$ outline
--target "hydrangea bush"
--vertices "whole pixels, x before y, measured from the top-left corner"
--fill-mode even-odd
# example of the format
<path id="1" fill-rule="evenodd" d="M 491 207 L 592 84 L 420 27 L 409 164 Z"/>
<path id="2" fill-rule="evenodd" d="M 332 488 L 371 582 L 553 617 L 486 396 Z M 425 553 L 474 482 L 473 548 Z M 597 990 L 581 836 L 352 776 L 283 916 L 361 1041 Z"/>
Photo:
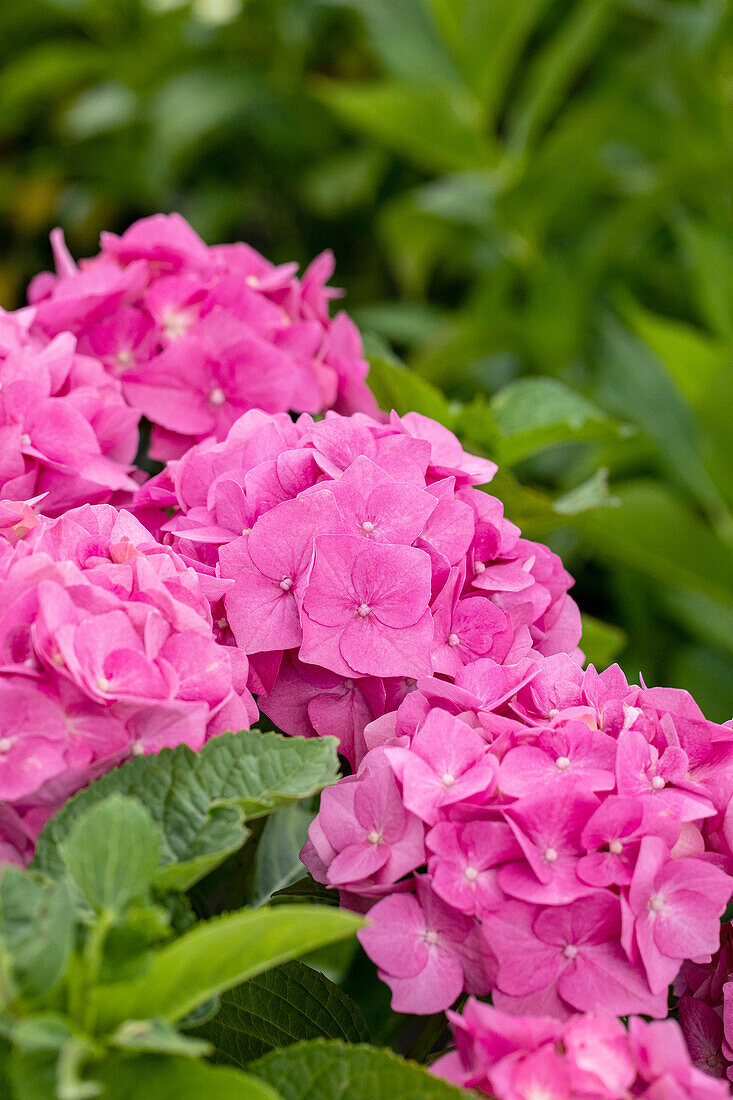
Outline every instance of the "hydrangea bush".
<path id="1" fill-rule="evenodd" d="M 275 267 L 245 244 L 208 247 L 178 215 L 158 216 L 103 238 L 100 255 L 76 265 L 55 232 L 56 273 L 37 276 L 26 310 L 0 314 L 0 719 L 0 1094 L 103 1098 L 228 1095 L 246 1100 L 450 1100 L 467 1087 L 501 1100 L 719 1100 L 733 1078 L 733 723 L 711 723 L 685 691 L 630 684 L 619 668 L 584 667 L 580 612 L 569 594 L 573 580 L 548 546 L 526 539 L 486 488 L 498 470 L 433 418 L 381 412 L 369 394 L 359 333 L 345 314 L 329 315 L 331 257 L 324 254 L 297 280 L 293 264 Z M 412 1053 L 434 1062 L 431 1072 L 368 1046 L 370 1027 L 343 983 L 360 992 L 381 1038 L 403 1051 L 400 1018 L 429 1016 Z M 355 934 L 365 954 L 350 953 L 340 984 L 289 959 Z M 152 479 L 134 465 L 141 415 L 153 422 L 151 456 L 167 463 Z M 394 1012 L 385 1028 L 381 996 L 386 985 Z M 280 733 L 254 730 L 261 711 Z M 302 904 L 261 906 L 278 894 Z"/>

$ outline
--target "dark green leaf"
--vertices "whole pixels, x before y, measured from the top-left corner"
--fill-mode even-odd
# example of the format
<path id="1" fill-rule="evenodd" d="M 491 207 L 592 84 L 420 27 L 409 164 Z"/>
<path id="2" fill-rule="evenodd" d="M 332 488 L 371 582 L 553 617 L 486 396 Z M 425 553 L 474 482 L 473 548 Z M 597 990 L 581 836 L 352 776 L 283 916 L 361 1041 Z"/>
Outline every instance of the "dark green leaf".
<path id="1" fill-rule="evenodd" d="M 284 1100 L 340 1100 L 347 1095 L 349 1100 L 455 1100 L 467 1094 L 428 1074 L 424 1067 L 400 1059 L 391 1052 L 364 1046 L 351 1046 L 335 1041 L 311 1041 L 271 1053 L 250 1066 L 250 1071 L 276 1088 Z"/>
<path id="2" fill-rule="evenodd" d="M 0 1008 L 5 997 L 12 999 L 14 990 L 24 998 L 37 999 L 53 990 L 64 973 L 71 953 L 76 917 L 69 889 L 65 883 L 54 885 L 42 881 L 33 875 L 6 864 L 0 877 L 0 967 L 5 956 L 5 966 L 11 982 L 11 990 L 0 989 Z"/>
<path id="3" fill-rule="evenodd" d="M 143 1055 L 109 1060 L 94 1074 L 104 1085 L 103 1100 L 194 1100 L 280 1100 L 279 1094 L 265 1083 L 248 1074 L 224 1067 L 213 1066 L 184 1057 Z"/>

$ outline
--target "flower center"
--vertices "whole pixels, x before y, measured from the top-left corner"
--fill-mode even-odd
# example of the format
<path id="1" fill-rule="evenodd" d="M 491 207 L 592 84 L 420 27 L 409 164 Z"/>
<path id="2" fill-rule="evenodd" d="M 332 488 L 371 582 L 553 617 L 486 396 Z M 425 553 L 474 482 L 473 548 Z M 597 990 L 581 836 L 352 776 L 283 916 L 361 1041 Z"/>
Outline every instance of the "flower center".
<path id="1" fill-rule="evenodd" d="M 441 780 L 442 784 L 446 787 L 452 786 L 455 782 L 455 778 L 453 774 L 447 772 L 442 775 Z"/>
<path id="2" fill-rule="evenodd" d="M 470 883 L 474 883 L 478 876 L 478 871 L 475 867 L 471 866 L 467 866 L 464 871 L 464 878 Z"/>
<path id="3" fill-rule="evenodd" d="M 137 740 L 132 743 L 131 747 L 131 751 L 134 756 L 138 756 L 144 754 L 144 747 L 141 741 Z"/>
<path id="4" fill-rule="evenodd" d="M 371 607 L 365 603 L 361 603 L 356 609 L 357 615 L 363 618 L 367 617 L 371 612 Z"/>
<path id="5" fill-rule="evenodd" d="M 375 830 L 372 830 L 367 837 L 368 842 L 372 845 L 377 845 L 381 842 L 382 838 L 382 833 Z"/>
<path id="6" fill-rule="evenodd" d="M 370 521 L 366 520 L 361 523 L 361 529 L 367 534 L 371 534 L 374 530 L 374 524 Z"/>
<path id="7" fill-rule="evenodd" d="M 116 354 L 116 359 L 119 366 L 124 367 L 131 365 L 133 358 L 132 352 L 128 349 L 122 349 Z"/>
<path id="8" fill-rule="evenodd" d="M 219 629 L 223 630 L 227 629 L 228 625 L 228 621 L 225 617 L 221 617 L 218 621 L 217 625 L 218 625 Z"/>
<path id="9" fill-rule="evenodd" d="M 214 406 L 222 406 L 226 400 L 226 395 L 221 387 L 214 387 L 209 394 L 209 403 Z"/>
<path id="10" fill-rule="evenodd" d="M 184 312 L 172 311 L 166 315 L 164 320 L 163 329 L 166 336 L 173 340 L 180 338 L 187 332 L 189 325 L 189 319 Z"/>
<path id="11" fill-rule="evenodd" d="M 292 578 L 288 577 L 284 577 L 279 583 L 279 587 L 285 592 L 289 591 L 291 589 L 293 582 Z"/>
<path id="12" fill-rule="evenodd" d="M 437 944 L 439 937 L 438 932 L 431 930 L 425 932 L 424 937 L 424 942 L 429 945 L 433 945 Z"/>
<path id="13" fill-rule="evenodd" d="M 447 641 L 450 646 L 453 647 L 457 646 L 459 644 L 460 640 L 458 635 L 452 632 L 448 637 Z"/>
<path id="14" fill-rule="evenodd" d="M 664 900 L 660 894 L 654 894 L 649 899 L 648 904 L 648 908 L 651 912 L 656 913 L 661 912 L 665 904 Z"/>
<path id="15" fill-rule="evenodd" d="M 110 687 L 110 682 L 107 678 L 103 676 L 99 676 L 96 681 L 98 689 L 103 692 L 108 692 Z"/>
<path id="16" fill-rule="evenodd" d="M 572 944 L 567 944 L 564 948 L 562 953 L 565 958 L 569 960 L 573 959 L 577 956 L 578 952 L 578 947 Z"/>
<path id="17" fill-rule="evenodd" d="M 665 786 L 665 780 L 660 776 L 654 776 L 651 781 L 651 788 L 656 791 L 663 789 Z"/>
<path id="18" fill-rule="evenodd" d="M 556 767 L 561 771 L 566 771 L 570 768 L 571 764 L 570 759 L 566 756 L 561 756 L 556 759 Z"/>
<path id="19" fill-rule="evenodd" d="M 545 862 L 551 863 L 555 862 L 558 858 L 558 853 L 553 847 L 549 847 L 545 849 L 543 854 L 543 858 Z"/>
<path id="20" fill-rule="evenodd" d="M 31 445 L 31 438 L 29 434 L 25 433 L 21 435 L 21 446 L 27 447 Z"/>
<path id="21" fill-rule="evenodd" d="M 611 840 L 608 845 L 608 851 L 613 854 L 620 855 L 623 851 L 623 846 L 620 840 Z"/>
<path id="22" fill-rule="evenodd" d="M 12 748 L 14 744 L 15 739 L 10 737 L 4 737 L 0 739 L 0 754 L 5 754 L 9 753 Z"/>
<path id="23" fill-rule="evenodd" d="M 255 275 L 250 275 L 246 277 L 245 281 L 248 286 L 255 288 L 259 287 L 259 280 Z"/>
<path id="24" fill-rule="evenodd" d="M 481 562 L 476 562 L 474 569 L 476 574 L 480 574 L 484 572 L 486 568 L 485 564 Z"/>

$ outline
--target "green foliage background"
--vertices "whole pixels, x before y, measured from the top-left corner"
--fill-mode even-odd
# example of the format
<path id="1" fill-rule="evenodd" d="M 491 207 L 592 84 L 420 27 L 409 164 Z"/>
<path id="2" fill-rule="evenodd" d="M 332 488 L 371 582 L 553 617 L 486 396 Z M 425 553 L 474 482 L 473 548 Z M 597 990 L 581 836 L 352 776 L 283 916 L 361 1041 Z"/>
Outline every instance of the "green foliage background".
<path id="1" fill-rule="evenodd" d="M 306 261 L 323 247 L 333 247 L 348 307 L 382 353 L 388 342 L 415 372 L 447 394 L 446 417 L 510 469 L 499 486 L 510 516 L 560 551 L 577 577 L 582 610 L 624 632 L 589 624 L 589 653 L 605 661 L 617 651 L 628 674 L 688 687 L 714 719 L 733 714 L 733 456 L 729 429 L 733 404 L 733 12 L 725 0 L 243 0 L 17 0 L 0 6 L 0 303 L 20 305 L 26 280 L 49 263 L 47 231 L 61 223 L 76 255 L 93 253 L 99 231 L 158 210 L 179 209 L 208 240 L 247 239 L 273 259 Z M 389 383 L 410 404 L 413 382 L 386 369 Z M 523 375 L 541 379 L 541 386 L 514 385 Z"/>

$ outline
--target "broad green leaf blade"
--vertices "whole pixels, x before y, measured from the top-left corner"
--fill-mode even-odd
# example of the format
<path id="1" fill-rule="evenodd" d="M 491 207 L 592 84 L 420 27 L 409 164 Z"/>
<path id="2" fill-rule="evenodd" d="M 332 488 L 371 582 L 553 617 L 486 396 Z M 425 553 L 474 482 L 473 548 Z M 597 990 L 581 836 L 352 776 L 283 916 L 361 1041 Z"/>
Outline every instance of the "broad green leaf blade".
<path id="1" fill-rule="evenodd" d="M 491 402 L 491 410 L 497 434 L 497 459 L 502 464 L 512 465 L 547 447 L 566 442 L 615 438 L 621 428 L 599 408 L 558 380 L 549 378 L 524 378 L 511 383 L 494 396 Z"/>
<path id="2" fill-rule="evenodd" d="M 445 172 L 482 169 L 495 163 L 495 155 L 484 134 L 482 113 L 479 102 L 467 91 L 447 86 L 431 87 L 386 80 L 362 84 L 322 80 L 313 86 L 316 96 L 345 123 L 417 165 L 430 171 Z"/>
<path id="3" fill-rule="evenodd" d="M 100 1100 L 194 1100 L 280 1100 L 279 1094 L 265 1082 L 234 1069 L 210 1065 L 186 1057 L 142 1055 L 110 1059 L 94 1072 L 94 1077 L 104 1085 Z"/>
<path id="4" fill-rule="evenodd" d="M 72 948 L 76 917 L 68 886 L 64 882 L 54 886 L 41 881 L 33 875 L 6 864 L 0 877 L 0 968 L 7 973 L 12 989 L 0 988 L 0 1008 L 13 999 L 15 991 L 24 997 L 33 1000 L 51 992 L 64 974 Z"/>
<path id="5" fill-rule="evenodd" d="M 62 858 L 73 881 L 88 904 L 98 913 L 105 911 L 120 915 L 129 902 L 142 895 L 150 886 L 158 866 L 162 845 L 162 833 L 144 806 L 136 799 L 113 793 L 105 801 L 96 803 L 75 821 L 61 847 Z"/>
<path id="6" fill-rule="evenodd" d="M 190 1057 L 198 1057 L 212 1054 L 212 1046 L 204 1039 L 182 1034 L 168 1021 L 161 1019 L 151 1020 L 128 1020 L 121 1024 L 108 1039 L 109 1044 L 121 1050 L 133 1051 L 143 1053 L 160 1053 Z"/>
<path id="7" fill-rule="evenodd" d="M 208 742 L 198 754 L 184 746 L 152 756 L 140 757 L 105 775 L 69 801 L 45 828 L 38 841 L 33 866 L 56 878 L 64 872 L 59 846 L 79 816 L 92 805 L 116 792 L 134 796 L 144 805 L 163 832 L 162 867 L 155 881 L 162 888 L 186 889 L 242 845 L 248 834 L 244 821 L 318 792 L 338 778 L 338 763 L 335 738 L 306 739 L 252 730 L 222 734 Z"/>
<path id="8" fill-rule="evenodd" d="M 248 1070 L 275 1087 L 284 1100 L 340 1100 L 345 1096 L 350 1100 L 460 1100 L 467 1093 L 431 1076 L 422 1066 L 400 1059 L 393 1052 L 365 1046 L 351 1047 L 337 1041 L 313 1041 L 292 1046 L 282 1051 L 275 1051 L 252 1064 Z"/>
<path id="9" fill-rule="evenodd" d="M 299 854 L 308 836 L 308 829 L 314 814 L 307 804 L 295 803 L 276 812 L 266 821 L 262 835 L 257 845 L 248 900 L 249 905 L 258 906 L 267 902 L 275 892 L 286 888 L 302 876 L 303 866 Z"/>
<path id="10" fill-rule="evenodd" d="M 339 988 L 318 971 L 294 961 L 267 972 L 222 995 L 220 1013 L 195 1031 L 196 1036 L 203 1036 L 215 1047 L 215 1060 L 245 1067 L 247 1063 L 273 1049 L 285 1047 L 299 1041 L 320 1038 L 337 1039 L 352 1043 L 367 1043 L 370 1038 L 366 1022 L 358 1005 Z"/>
<path id="11" fill-rule="evenodd" d="M 586 614 L 582 614 L 582 632 L 581 645 L 588 664 L 592 664 L 598 669 L 603 669 L 607 667 L 613 662 L 624 647 L 627 641 L 627 637 L 623 630 L 616 626 L 605 622 Z"/>
<path id="12" fill-rule="evenodd" d="M 454 417 L 454 409 L 441 391 L 407 368 L 390 362 L 383 358 L 371 357 L 368 383 L 380 407 L 386 411 L 394 410 L 400 415 L 413 411 L 437 420 L 450 428 Z"/>
<path id="13" fill-rule="evenodd" d="M 203 922 L 171 944 L 163 947 L 154 955 L 150 968 L 139 978 L 98 987 L 92 991 L 91 998 L 99 1028 L 105 1031 L 128 1019 L 144 1019 L 159 1016 L 172 1020 L 181 1019 L 204 1001 L 280 964 L 317 948 L 352 936 L 364 922 L 347 911 L 305 905 L 246 910 Z"/>
<path id="14" fill-rule="evenodd" d="M 707 596 L 729 610 L 733 605 L 733 549 L 722 541 L 672 492 L 652 481 L 639 481 L 614 488 L 620 507 L 599 509 L 574 517 L 574 523 L 601 558 L 623 562 L 666 586 Z"/>

